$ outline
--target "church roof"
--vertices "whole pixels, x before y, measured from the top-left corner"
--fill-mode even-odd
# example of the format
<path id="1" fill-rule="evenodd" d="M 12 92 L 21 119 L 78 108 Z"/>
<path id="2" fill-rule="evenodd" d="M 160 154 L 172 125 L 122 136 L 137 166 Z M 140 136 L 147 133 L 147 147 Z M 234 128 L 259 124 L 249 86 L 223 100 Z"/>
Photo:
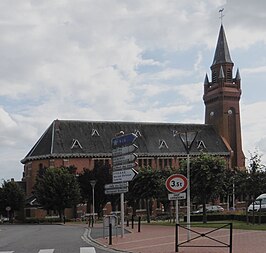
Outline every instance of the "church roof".
<path id="1" fill-rule="evenodd" d="M 25 163 L 32 160 L 60 158 L 83 157 L 99 158 L 102 157 L 110 158 L 112 153 L 111 140 L 115 135 L 121 131 L 125 133 L 135 133 L 138 137 L 135 143 L 138 147 L 136 152 L 139 157 L 155 157 L 184 156 L 186 152 L 182 143 L 178 135 L 179 132 L 192 131 L 198 131 L 197 137 L 191 149 L 191 155 L 198 153 L 202 150 L 213 154 L 229 156 L 229 152 L 221 137 L 217 134 L 212 125 L 198 124 L 153 123 L 133 122 L 84 121 L 64 120 L 55 120 L 48 128 L 26 156 L 21 162 Z"/>
<path id="2" fill-rule="evenodd" d="M 233 63 L 231 59 L 227 42 L 226 37 L 224 30 L 223 25 L 221 25 L 219 35 L 215 52 L 214 59 L 212 65 L 214 65 L 224 63 Z"/>

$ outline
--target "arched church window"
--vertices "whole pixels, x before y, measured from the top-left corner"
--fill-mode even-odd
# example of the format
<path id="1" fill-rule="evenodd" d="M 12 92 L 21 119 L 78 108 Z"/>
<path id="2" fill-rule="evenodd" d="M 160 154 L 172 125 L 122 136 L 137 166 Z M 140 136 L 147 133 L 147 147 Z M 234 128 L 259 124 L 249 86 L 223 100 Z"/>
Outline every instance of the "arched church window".
<path id="1" fill-rule="evenodd" d="M 227 81 L 232 81 L 232 71 L 229 67 L 229 69 L 227 69 Z"/>
<path id="2" fill-rule="evenodd" d="M 217 75 L 216 71 L 212 71 L 212 83 L 217 83 Z"/>

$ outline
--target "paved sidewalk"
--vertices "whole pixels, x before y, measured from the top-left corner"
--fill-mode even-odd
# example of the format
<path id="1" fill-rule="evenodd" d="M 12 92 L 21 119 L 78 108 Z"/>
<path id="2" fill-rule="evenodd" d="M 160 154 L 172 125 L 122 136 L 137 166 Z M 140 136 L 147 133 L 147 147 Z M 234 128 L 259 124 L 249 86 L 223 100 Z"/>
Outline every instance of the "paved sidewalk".
<path id="1" fill-rule="evenodd" d="M 131 229 L 130 227 L 125 227 L 130 233 L 125 234 L 122 239 L 120 235 L 112 237 L 112 245 L 109 245 L 109 237 L 104 238 L 102 237 L 94 238 L 98 243 L 103 245 L 106 247 L 120 251 L 139 253 L 175 253 L 175 226 L 167 226 L 157 225 L 141 224 L 141 232 L 138 232 L 138 228 Z M 197 240 L 193 240 L 188 244 L 183 245 L 192 246 L 199 245 L 208 247 L 180 247 L 178 252 L 185 253 L 229 253 L 229 249 L 225 245 L 229 243 L 229 229 L 221 229 L 208 235 L 216 240 L 209 239 L 205 237 L 201 237 Z M 266 231 L 255 231 L 233 230 L 233 253 L 264 253 L 266 248 Z M 185 242 L 187 238 L 187 231 L 184 229 L 179 229 L 179 242 Z M 192 228 L 199 233 L 207 233 L 211 228 Z M 191 239 L 195 238 L 199 234 L 191 232 Z M 98 224 L 94 229 L 101 229 Z M 214 240 L 220 241 L 225 244 L 218 243 Z M 218 247 L 216 245 L 226 247 Z M 216 247 L 210 247 L 215 245 Z"/>

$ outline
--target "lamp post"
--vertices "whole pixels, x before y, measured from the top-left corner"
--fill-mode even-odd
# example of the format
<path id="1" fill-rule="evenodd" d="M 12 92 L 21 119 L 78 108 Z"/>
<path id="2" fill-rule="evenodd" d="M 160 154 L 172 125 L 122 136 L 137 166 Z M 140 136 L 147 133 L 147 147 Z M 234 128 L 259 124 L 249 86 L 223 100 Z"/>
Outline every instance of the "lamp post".
<path id="1" fill-rule="evenodd" d="M 179 133 L 179 137 L 181 140 L 183 144 L 187 154 L 187 178 L 188 182 L 187 191 L 187 239 L 189 242 L 190 238 L 190 208 L 191 204 L 190 197 L 190 151 L 194 141 L 195 140 L 198 133 L 197 131 L 186 131 L 188 132 Z"/>
<path id="2" fill-rule="evenodd" d="M 95 213 L 95 201 L 94 197 L 95 193 L 94 195 L 94 189 L 97 181 L 95 180 L 90 180 L 90 182 L 92 189 L 93 200 L 93 204 L 92 205 L 93 207 L 92 214 L 93 212 L 92 216 L 93 218 L 92 223 L 92 227 L 95 219 L 95 215 L 94 217 Z"/>

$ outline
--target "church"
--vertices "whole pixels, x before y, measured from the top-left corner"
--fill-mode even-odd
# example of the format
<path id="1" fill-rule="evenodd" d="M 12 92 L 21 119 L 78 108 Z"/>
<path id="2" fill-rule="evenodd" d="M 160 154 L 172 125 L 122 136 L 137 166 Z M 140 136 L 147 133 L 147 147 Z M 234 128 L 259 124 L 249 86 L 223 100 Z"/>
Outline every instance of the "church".
<path id="1" fill-rule="evenodd" d="M 111 164 L 112 153 L 111 140 L 118 133 L 122 131 L 125 133 L 134 133 L 138 137 L 135 143 L 138 147 L 136 152 L 138 165 L 140 167 L 149 167 L 163 169 L 167 167 L 178 168 L 181 160 L 185 158 L 187 153 L 179 137 L 179 133 L 185 133 L 196 132 L 197 134 L 190 151 L 191 156 L 195 156 L 202 152 L 220 156 L 225 158 L 228 169 L 237 167 L 240 168 L 245 168 L 245 157 L 242 150 L 241 129 L 240 110 L 239 106 L 241 95 L 241 81 L 239 69 L 233 75 L 233 70 L 234 64 L 231 58 L 223 25 L 221 24 L 213 61 L 211 67 L 211 76 L 205 75 L 203 100 L 205 105 L 205 124 L 167 123 L 131 122 L 105 121 L 54 120 L 25 157 L 21 161 L 24 165 L 23 180 L 26 185 L 26 194 L 28 198 L 32 195 L 32 191 L 39 169 L 47 167 L 75 166 L 77 169 L 77 173 L 82 172 L 84 168 L 93 169 L 96 164 Z"/>

